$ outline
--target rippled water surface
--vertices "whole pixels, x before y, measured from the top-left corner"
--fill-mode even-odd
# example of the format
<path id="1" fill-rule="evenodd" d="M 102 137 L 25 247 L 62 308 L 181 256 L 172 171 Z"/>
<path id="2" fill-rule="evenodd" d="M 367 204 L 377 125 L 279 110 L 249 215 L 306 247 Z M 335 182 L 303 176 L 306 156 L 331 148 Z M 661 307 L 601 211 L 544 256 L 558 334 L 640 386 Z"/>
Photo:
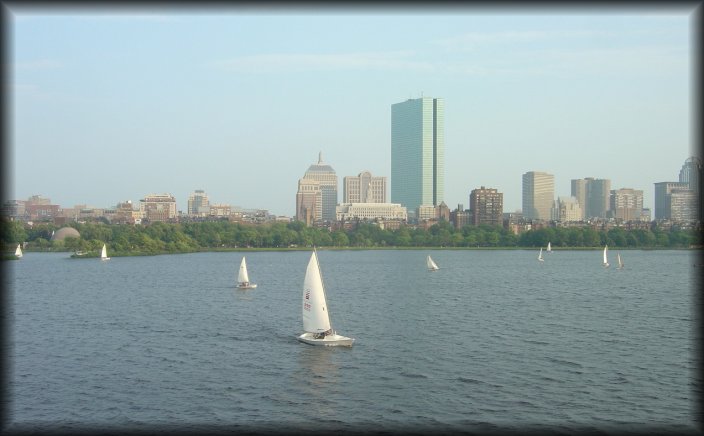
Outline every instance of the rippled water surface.
<path id="1" fill-rule="evenodd" d="M 295 341 L 301 331 L 300 298 L 309 252 L 254 252 L 245 254 L 255 290 L 237 291 L 235 281 L 242 253 L 203 253 L 146 257 L 70 260 L 67 254 L 27 253 L 22 260 L 6 262 L 10 333 L 8 411 L 12 429 L 153 428 L 167 425 L 190 429 L 214 425 L 228 428 L 285 429 L 465 430 L 547 428 L 559 430 L 586 429 L 625 431 L 652 428 L 687 430 L 697 425 L 696 345 L 695 253 L 684 251 L 622 251 L 626 268 L 601 268 L 601 251 L 557 251 L 540 264 L 534 251 L 387 251 L 319 251 L 333 327 L 341 334 L 357 338 L 353 348 L 318 348 Z M 430 253 L 441 268 L 437 273 L 425 270 L 425 256 Z"/>

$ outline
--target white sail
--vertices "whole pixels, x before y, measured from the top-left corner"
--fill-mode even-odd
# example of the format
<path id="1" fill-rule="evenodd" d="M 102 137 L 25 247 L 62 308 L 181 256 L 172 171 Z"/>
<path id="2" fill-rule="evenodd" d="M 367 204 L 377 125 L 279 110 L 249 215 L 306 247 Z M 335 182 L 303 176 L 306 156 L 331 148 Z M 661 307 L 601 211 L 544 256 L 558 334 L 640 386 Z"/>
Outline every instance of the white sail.
<path id="1" fill-rule="evenodd" d="M 546 251 L 548 252 L 552 252 L 551 245 L 551 244 L 549 241 L 547 247 Z"/>
<path id="2" fill-rule="evenodd" d="M 108 260 L 111 258 L 107 257 L 107 255 L 106 244 L 104 244 L 102 248 L 101 255 L 101 260 Z"/>
<path id="3" fill-rule="evenodd" d="M 312 333 L 319 333 L 327 331 L 331 329 L 330 320 L 328 314 L 324 287 L 318 261 L 315 250 L 312 254 L 306 270 L 303 289 L 302 310 L 303 327 L 304 331 Z"/>
<path id="4" fill-rule="evenodd" d="M 246 264 L 245 257 L 243 257 L 240 266 L 238 276 L 238 281 L 240 284 L 249 282 L 249 279 Z M 255 263 L 255 268 L 256 266 L 256 261 Z"/>
<path id="5" fill-rule="evenodd" d="M 428 270 L 434 271 L 439 269 L 439 268 L 436 263 L 432 260 L 432 259 L 428 254 L 426 262 Z"/>
<path id="6" fill-rule="evenodd" d="M 538 260 L 542 262 L 543 261 L 544 261 L 542 254 L 542 248 L 541 246 L 538 258 Z"/>
<path id="7" fill-rule="evenodd" d="M 19 258 L 21 258 L 23 255 L 20 244 L 18 244 L 18 245 L 15 252 L 15 256 Z"/>
<path id="8" fill-rule="evenodd" d="M 608 267 L 609 265 L 607 257 L 608 247 L 608 245 L 605 245 L 603 252 L 603 265 L 604 267 Z"/>
<path id="9" fill-rule="evenodd" d="M 624 265 L 620 256 L 620 253 L 617 253 L 617 255 L 618 269 L 622 269 Z"/>

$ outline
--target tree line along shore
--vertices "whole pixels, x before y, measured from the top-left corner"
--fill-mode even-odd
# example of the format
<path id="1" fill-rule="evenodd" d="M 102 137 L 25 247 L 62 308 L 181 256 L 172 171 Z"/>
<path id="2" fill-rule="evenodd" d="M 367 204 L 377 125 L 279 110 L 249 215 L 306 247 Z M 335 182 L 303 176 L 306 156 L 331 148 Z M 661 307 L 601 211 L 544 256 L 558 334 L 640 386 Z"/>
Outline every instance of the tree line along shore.
<path id="1" fill-rule="evenodd" d="M 518 235 L 500 226 L 465 226 L 457 230 L 448 222 L 442 221 L 427 228 L 405 226 L 395 230 L 383 229 L 371 223 L 358 223 L 349 230 L 306 227 L 303 222 L 278 223 L 251 225 L 226 221 L 175 223 L 154 222 L 148 225 L 135 225 L 95 223 L 70 223 L 79 233 L 81 237 L 67 237 L 62 240 L 52 240 L 52 234 L 61 227 L 48 223 L 35 224 L 31 228 L 18 221 L 2 221 L 3 252 L 13 251 L 18 243 L 23 243 L 25 251 L 61 251 L 96 254 L 106 243 L 112 256 L 143 255 L 205 251 L 251 249 L 300 249 L 312 246 L 324 248 L 352 249 L 357 248 L 529 248 L 546 247 L 549 241 L 554 249 L 583 249 L 601 247 L 608 244 L 611 248 L 636 249 L 697 248 L 701 246 L 702 231 L 691 229 L 662 229 L 655 225 L 648 229 L 627 230 L 619 227 L 599 231 L 589 227 L 549 227 L 526 231 Z"/>

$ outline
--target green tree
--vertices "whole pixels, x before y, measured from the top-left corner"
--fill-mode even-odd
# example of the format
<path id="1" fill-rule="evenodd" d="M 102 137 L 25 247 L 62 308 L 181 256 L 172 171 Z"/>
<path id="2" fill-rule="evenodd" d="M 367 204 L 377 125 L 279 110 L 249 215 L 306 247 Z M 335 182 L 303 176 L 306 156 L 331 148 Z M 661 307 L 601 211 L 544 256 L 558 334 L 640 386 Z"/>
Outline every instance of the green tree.
<path id="1" fill-rule="evenodd" d="M 27 233 L 22 222 L 14 220 L 10 221 L 5 219 L 4 218 L 0 224 L 0 228 L 2 229 L 2 234 L 1 238 L 2 242 L 8 246 L 11 246 L 27 241 L 28 234 Z"/>

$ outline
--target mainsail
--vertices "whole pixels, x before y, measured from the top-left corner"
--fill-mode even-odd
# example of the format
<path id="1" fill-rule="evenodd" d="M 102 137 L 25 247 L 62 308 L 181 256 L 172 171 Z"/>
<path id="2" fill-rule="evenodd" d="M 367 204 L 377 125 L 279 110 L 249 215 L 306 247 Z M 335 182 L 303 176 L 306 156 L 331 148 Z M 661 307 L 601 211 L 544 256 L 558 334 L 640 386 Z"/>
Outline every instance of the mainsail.
<path id="1" fill-rule="evenodd" d="M 246 264 L 245 257 L 243 257 L 241 263 L 239 270 L 238 277 L 238 282 L 241 283 L 245 283 L 249 282 L 249 279 Z M 256 269 L 256 261 L 255 263 L 255 271 Z"/>
<path id="2" fill-rule="evenodd" d="M 427 262 L 426 260 L 427 266 L 427 268 L 430 270 L 435 270 L 439 269 L 439 268 L 435 262 L 434 262 L 430 256 L 427 256 Z"/>
<path id="3" fill-rule="evenodd" d="M 330 330 L 331 326 L 326 303 L 325 293 L 316 252 L 314 251 L 311 256 L 305 275 L 303 290 L 302 309 L 303 328 L 305 332 L 318 333 Z"/>

